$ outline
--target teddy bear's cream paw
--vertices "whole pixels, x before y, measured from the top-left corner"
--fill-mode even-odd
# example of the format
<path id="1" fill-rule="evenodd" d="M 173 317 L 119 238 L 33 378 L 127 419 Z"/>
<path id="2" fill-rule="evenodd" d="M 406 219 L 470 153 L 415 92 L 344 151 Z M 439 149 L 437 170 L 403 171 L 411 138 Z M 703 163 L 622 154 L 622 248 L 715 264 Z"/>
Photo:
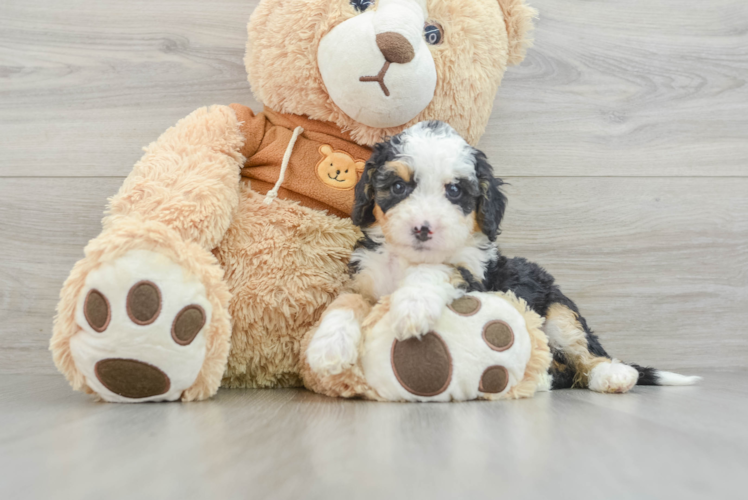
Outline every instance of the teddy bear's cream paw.
<path id="1" fill-rule="evenodd" d="M 524 314 L 501 295 L 475 292 L 458 298 L 445 306 L 438 320 L 426 334 L 402 340 L 397 338 L 390 311 L 369 330 L 364 331 L 365 338 L 361 364 L 367 383 L 383 399 L 392 401 L 462 401 L 477 399 L 498 399 L 517 396 L 508 394 L 524 379 L 533 348 L 531 337 Z M 536 314 L 525 311 L 528 318 L 532 317 L 537 323 L 533 335 L 542 335 L 538 327 L 542 320 Z M 538 381 L 538 385 L 549 384 L 546 378 Z M 525 396 L 533 394 L 524 392 Z"/>
<path id="2" fill-rule="evenodd" d="M 313 372 L 323 375 L 336 375 L 351 367 L 357 362 L 359 345 L 361 337 L 360 326 L 356 320 L 353 311 L 341 309 L 337 309 L 329 312 L 322 321 L 311 341 L 307 350 L 307 360 Z"/>
<path id="3" fill-rule="evenodd" d="M 590 373 L 589 380 L 589 389 L 596 392 L 607 393 L 625 393 L 635 386 L 638 380 L 639 373 L 636 369 L 617 360 L 601 363 L 594 367 Z"/>
<path id="4" fill-rule="evenodd" d="M 179 399 L 182 393 L 194 383 L 202 366 L 206 353 L 205 325 L 210 324 L 212 308 L 203 285 L 197 278 L 186 275 L 182 268 L 161 254 L 144 250 L 135 250 L 112 262 L 105 264 L 87 276 L 84 289 L 78 300 L 75 319 L 81 330 L 71 338 L 71 350 L 76 366 L 84 375 L 88 386 L 105 400 L 115 402 L 171 401 Z"/>
<path id="5" fill-rule="evenodd" d="M 390 311 L 392 316 L 392 323 L 395 330 L 395 335 L 398 340 L 405 340 L 415 337 L 419 337 L 429 332 L 440 318 L 444 309 L 443 300 L 437 294 L 419 293 L 415 290 L 407 289 L 401 289 L 393 294 Z"/>

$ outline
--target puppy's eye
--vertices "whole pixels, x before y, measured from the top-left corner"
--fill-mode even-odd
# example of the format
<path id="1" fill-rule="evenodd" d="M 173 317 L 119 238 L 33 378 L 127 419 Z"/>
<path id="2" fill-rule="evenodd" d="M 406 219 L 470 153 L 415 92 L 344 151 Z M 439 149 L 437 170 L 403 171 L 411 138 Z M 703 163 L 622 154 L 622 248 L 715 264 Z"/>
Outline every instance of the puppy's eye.
<path id="1" fill-rule="evenodd" d="M 424 28 L 424 33 L 426 41 L 431 45 L 438 45 L 442 43 L 444 36 L 444 30 L 440 24 L 436 23 L 427 23 Z"/>
<path id="2" fill-rule="evenodd" d="M 455 199 L 459 199 L 462 195 L 462 190 L 460 186 L 456 184 L 447 184 L 445 187 L 446 194 L 448 198 L 455 200 Z"/>
<path id="3" fill-rule="evenodd" d="M 390 189 L 393 195 L 399 196 L 404 194 L 406 190 L 406 185 L 405 183 L 401 181 L 397 181 L 392 185 Z"/>
<path id="4" fill-rule="evenodd" d="M 376 0 L 350 0 L 350 4 L 354 7 L 357 12 L 363 12 L 373 6 Z"/>

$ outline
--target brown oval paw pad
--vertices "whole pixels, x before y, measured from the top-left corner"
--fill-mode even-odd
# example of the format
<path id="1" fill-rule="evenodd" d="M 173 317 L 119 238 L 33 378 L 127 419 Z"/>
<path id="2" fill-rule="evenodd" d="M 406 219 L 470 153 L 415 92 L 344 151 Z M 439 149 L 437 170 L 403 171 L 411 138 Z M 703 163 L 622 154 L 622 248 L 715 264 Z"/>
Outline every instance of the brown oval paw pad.
<path id="1" fill-rule="evenodd" d="M 141 281 L 133 286 L 128 293 L 126 305 L 129 318 L 135 323 L 139 325 L 147 325 L 153 323 L 157 318 L 161 309 L 161 294 L 159 288 L 153 283 L 149 281 Z"/>
<path id="2" fill-rule="evenodd" d="M 426 397 L 438 395 L 446 390 L 451 380 L 452 370 L 452 362 L 450 353 L 446 345 L 439 335 L 433 332 L 429 332 L 420 338 L 411 338 L 404 341 L 395 340 L 392 347 L 391 358 L 394 374 L 401 385 L 409 392 L 416 395 Z"/>
<path id="3" fill-rule="evenodd" d="M 160 395 L 170 391 L 170 378 L 160 369 L 152 365 L 132 359 L 110 358 L 97 362 L 95 366 L 95 374 L 98 380 L 109 390 L 114 393 L 127 398 L 137 399 Z"/>
<path id="4" fill-rule="evenodd" d="M 452 302 L 448 307 L 456 313 L 462 316 L 472 316 L 478 313 L 481 308 L 481 302 L 477 298 L 470 296 L 464 296 Z"/>
<path id="5" fill-rule="evenodd" d="M 502 321 L 496 320 L 488 323 L 484 326 L 483 333 L 483 338 L 492 350 L 501 352 L 510 348 L 514 342 L 514 336 L 512 328 L 506 323 Z"/>
<path id="6" fill-rule="evenodd" d="M 195 338 L 205 324 L 206 320 L 204 309 L 197 305 L 189 305 L 182 309 L 176 316 L 172 326 L 172 337 L 177 344 L 185 346 L 190 344 Z"/>
<path id="7" fill-rule="evenodd" d="M 508 373 L 505 367 L 496 365 L 498 366 L 492 366 L 486 369 L 482 374 L 479 386 L 479 391 L 486 393 L 493 393 L 491 394 L 501 393 L 506 387 L 508 383 Z"/>
<path id="8" fill-rule="evenodd" d="M 86 319 L 91 328 L 100 333 L 104 331 L 110 323 L 111 317 L 111 309 L 108 301 L 104 295 L 97 290 L 91 289 L 86 297 L 83 310 Z"/>

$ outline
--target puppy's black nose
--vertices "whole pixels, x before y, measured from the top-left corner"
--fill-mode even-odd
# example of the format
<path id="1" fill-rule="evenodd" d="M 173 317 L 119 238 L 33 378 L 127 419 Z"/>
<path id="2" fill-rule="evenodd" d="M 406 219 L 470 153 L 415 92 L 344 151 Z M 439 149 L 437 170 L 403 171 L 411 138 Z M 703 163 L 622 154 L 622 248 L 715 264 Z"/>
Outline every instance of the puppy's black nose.
<path id="1" fill-rule="evenodd" d="M 426 224 L 419 227 L 413 227 L 413 233 L 417 240 L 424 242 L 431 239 L 431 235 L 432 233 L 428 224 Z"/>

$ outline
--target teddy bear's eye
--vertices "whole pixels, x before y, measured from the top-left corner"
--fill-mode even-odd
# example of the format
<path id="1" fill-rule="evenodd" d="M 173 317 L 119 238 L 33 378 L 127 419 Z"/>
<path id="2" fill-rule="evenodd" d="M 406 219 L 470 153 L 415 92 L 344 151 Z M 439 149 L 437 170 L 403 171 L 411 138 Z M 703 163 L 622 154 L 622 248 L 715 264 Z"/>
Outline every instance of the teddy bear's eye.
<path id="1" fill-rule="evenodd" d="M 425 38 L 427 42 L 432 45 L 438 45 L 442 43 L 444 34 L 444 30 L 440 24 L 436 23 L 427 23 L 424 28 L 424 32 Z"/>
<path id="2" fill-rule="evenodd" d="M 375 0 L 350 0 L 350 4 L 354 7 L 356 11 L 361 12 L 365 11 L 375 4 Z"/>

